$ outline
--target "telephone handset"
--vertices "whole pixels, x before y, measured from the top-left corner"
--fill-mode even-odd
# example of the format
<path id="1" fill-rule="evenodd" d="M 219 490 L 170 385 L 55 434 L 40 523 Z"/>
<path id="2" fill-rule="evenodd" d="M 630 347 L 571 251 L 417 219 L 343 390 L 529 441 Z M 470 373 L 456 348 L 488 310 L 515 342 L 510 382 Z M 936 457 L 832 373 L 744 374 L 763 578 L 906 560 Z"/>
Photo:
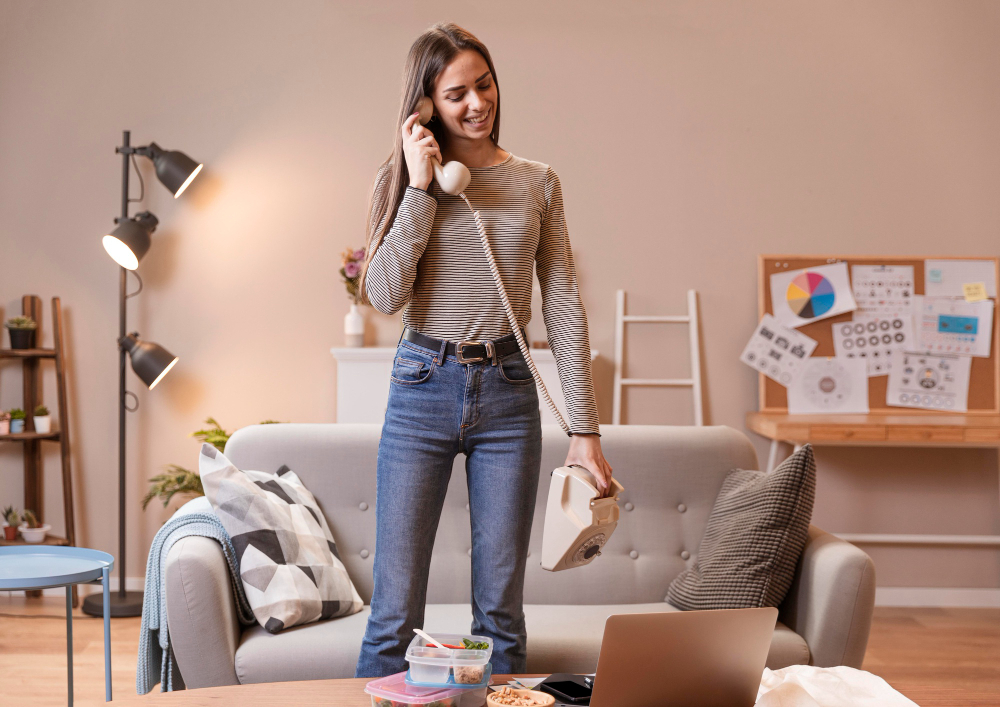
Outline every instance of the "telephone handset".
<path id="1" fill-rule="evenodd" d="M 435 157 L 432 161 L 434 176 L 442 190 L 449 195 L 457 196 L 462 194 L 470 182 L 471 174 L 465 165 L 456 161 L 451 161 L 446 164 L 442 165 L 439 159 Z M 419 123 L 424 126 L 431 118 L 433 114 L 433 101 L 428 97 L 424 96 L 418 102 L 417 109 L 419 113 Z"/>

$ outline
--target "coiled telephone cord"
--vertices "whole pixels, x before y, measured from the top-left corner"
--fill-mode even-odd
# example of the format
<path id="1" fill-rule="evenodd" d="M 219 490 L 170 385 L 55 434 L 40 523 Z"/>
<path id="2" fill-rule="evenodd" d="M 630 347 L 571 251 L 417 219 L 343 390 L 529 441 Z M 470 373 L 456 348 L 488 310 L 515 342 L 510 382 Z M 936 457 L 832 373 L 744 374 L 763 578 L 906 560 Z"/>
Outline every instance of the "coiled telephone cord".
<path id="1" fill-rule="evenodd" d="M 531 372 L 538 389 L 542 391 L 543 396 L 549 408 L 566 434 L 572 436 L 570 429 L 551 398 L 530 354 L 528 346 L 523 337 L 508 297 L 483 224 L 479 212 L 475 210 L 464 193 L 458 194 L 469 207 L 473 214 L 490 269 L 509 321 L 521 351 Z"/>

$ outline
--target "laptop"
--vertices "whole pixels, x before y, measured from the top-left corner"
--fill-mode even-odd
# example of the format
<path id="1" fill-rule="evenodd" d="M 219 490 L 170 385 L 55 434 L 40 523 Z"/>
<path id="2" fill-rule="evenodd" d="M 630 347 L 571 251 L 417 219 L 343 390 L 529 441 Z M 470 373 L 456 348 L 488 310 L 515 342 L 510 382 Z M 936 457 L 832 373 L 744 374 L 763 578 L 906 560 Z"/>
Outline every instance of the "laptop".
<path id="1" fill-rule="evenodd" d="M 612 615 L 607 619 L 589 707 L 660 707 L 670 705 L 690 707 L 752 707 L 755 702 L 778 614 L 777 608 L 762 608 Z"/>

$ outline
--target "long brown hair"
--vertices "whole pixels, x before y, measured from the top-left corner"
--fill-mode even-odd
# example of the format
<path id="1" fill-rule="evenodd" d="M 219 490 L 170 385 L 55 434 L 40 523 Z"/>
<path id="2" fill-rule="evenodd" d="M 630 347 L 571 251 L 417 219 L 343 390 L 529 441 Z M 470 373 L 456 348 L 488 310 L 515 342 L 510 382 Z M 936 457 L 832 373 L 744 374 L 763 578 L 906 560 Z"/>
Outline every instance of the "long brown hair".
<path id="1" fill-rule="evenodd" d="M 499 144 L 500 119 L 501 115 L 499 85 L 496 72 L 489 52 L 483 43 L 465 29 L 451 22 L 436 24 L 419 36 L 410 48 L 403 72 L 400 107 L 395 130 L 394 146 L 392 152 L 379 169 L 369 197 L 366 236 L 366 253 L 359 282 L 359 292 L 362 303 L 369 304 L 366 289 L 367 269 L 386 232 L 392 225 L 409 181 L 409 174 L 405 161 L 402 143 L 402 125 L 409 116 L 415 112 L 419 98 L 432 95 L 437 77 L 461 51 L 471 49 L 479 52 L 487 64 L 497 89 L 497 97 L 493 126 L 490 136 L 494 144 Z M 425 125 L 433 133 L 438 144 L 443 148 L 447 140 L 447 131 L 438 120 Z"/>

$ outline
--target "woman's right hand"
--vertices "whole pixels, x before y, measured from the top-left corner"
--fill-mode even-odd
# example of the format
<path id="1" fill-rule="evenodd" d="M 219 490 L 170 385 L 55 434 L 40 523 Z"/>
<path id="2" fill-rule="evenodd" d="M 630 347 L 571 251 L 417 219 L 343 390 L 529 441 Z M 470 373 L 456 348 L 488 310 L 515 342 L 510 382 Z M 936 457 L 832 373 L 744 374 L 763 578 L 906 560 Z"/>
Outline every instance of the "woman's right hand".
<path id="1" fill-rule="evenodd" d="M 418 122 L 419 112 L 415 112 L 404 121 L 402 128 L 403 151 L 410 178 L 410 186 L 427 191 L 433 178 L 433 159 L 441 160 L 440 149 L 432 132 Z"/>

